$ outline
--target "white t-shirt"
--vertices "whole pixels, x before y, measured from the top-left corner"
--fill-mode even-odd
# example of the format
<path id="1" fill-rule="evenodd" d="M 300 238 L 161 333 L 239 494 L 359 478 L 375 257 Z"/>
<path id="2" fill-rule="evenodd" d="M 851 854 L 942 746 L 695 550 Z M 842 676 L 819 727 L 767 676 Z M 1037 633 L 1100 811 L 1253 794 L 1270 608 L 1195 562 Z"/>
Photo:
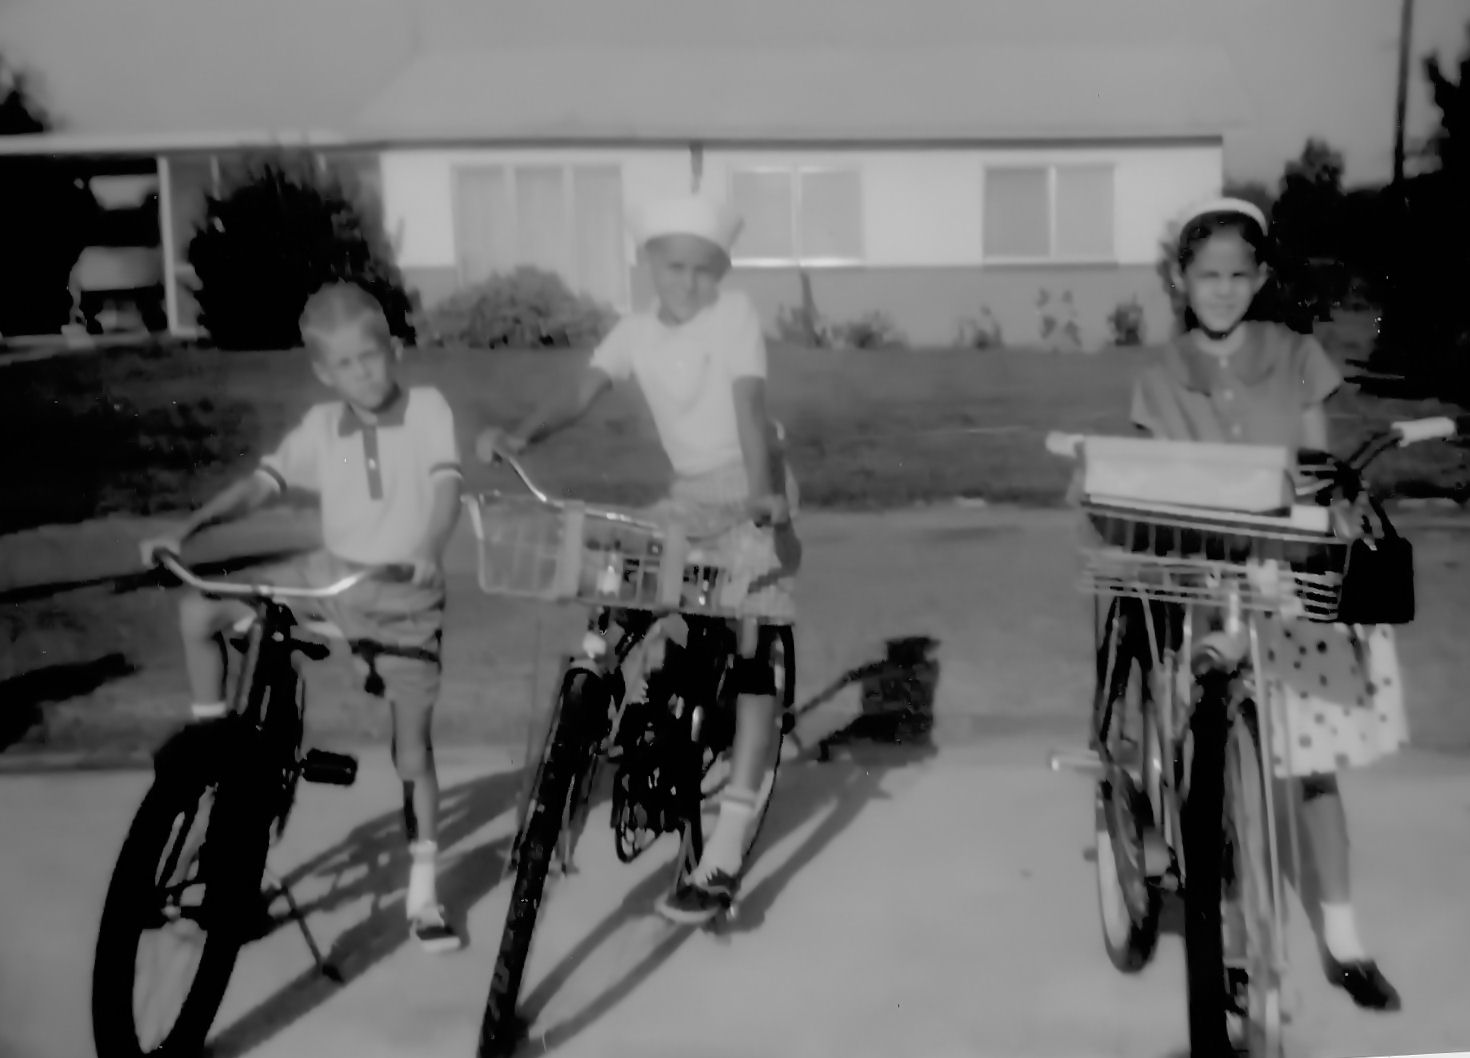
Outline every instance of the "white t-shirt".
<path id="1" fill-rule="evenodd" d="M 726 289 L 715 303 L 683 325 L 667 325 L 652 311 L 624 316 L 592 354 L 590 364 L 615 380 L 635 379 L 647 401 L 660 439 L 676 474 L 687 477 L 743 463 L 733 396 L 733 382 L 740 378 L 764 379 L 767 375 L 767 356 L 759 315 L 746 293 Z"/>

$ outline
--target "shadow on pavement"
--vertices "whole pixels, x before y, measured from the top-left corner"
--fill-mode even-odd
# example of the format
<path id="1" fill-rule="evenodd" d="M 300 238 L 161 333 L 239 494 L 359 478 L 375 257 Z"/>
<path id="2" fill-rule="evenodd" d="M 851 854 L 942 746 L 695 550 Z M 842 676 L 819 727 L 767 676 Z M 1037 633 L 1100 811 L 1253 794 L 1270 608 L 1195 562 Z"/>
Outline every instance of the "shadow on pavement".
<path id="1" fill-rule="evenodd" d="M 887 797 L 882 787 L 888 771 L 925 761 L 936 752 L 932 739 L 934 695 L 940 669 L 934 655 L 938 643 L 924 636 L 887 642 L 884 658 L 848 671 L 831 686 L 795 708 L 800 717 L 856 683 L 862 690 L 863 711 L 853 722 L 782 764 L 773 802 L 750 862 L 820 814 L 820 822 L 777 868 L 742 895 L 736 917 L 719 928 L 724 938 L 757 928 L 785 885 L 848 827 L 871 801 Z M 671 871 L 663 867 L 652 872 L 521 1000 L 522 1015 L 530 1024 L 581 964 L 629 923 L 652 914 L 652 905 L 669 883 Z M 641 985 L 696 931 L 693 927 L 667 925 L 661 939 L 632 966 L 617 971 L 617 981 L 576 1012 L 525 1043 L 522 1054 L 545 1053 L 574 1038 Z"/>
<path id="2" fill-rule="evenodd" d="M 49 666 L 20 674 L 0 681 L 0 751 L 18 743 L 35 728 L 45 731 L 45 706 L 90 693 L 107 683 L 134 674 L 135 668 L 122 653 L 111 653 L 90 661 Z"/>
<path id="3" fill-rule="evenodd" d="M 292 871 L 283 881 L 292 887 L 312 878 L 329 878 L 327 892 L 301 904 L 301 913 L 327 912 L 366 896 L 372 901 L 365 917 L 342 933 L 325 954 L 341 974 L 341 983 L 334 983 L 310 966 L 216 1035 L 207 1052 L 213 1058 L 234 1058 L 249 1052 L 328 1000 L 338 988 L 349 984 L 401 948 L 408 939 L 402 891 L 408 873 L 401 814 L 394 810 L 355 827 L 342 841 Z M 476 778 L 442 791 L 439 839 L 443 857 L 438 879 L 439 898 L 454 912 L 470 907 L 498 884 L 511 839 L 509 835 L 465 848 L 464 841 L 499 816 L 514 809 L 522 779 L 520 769 Z M 275 929 L 296 929 L 288 920 L 275 922 Z"/>

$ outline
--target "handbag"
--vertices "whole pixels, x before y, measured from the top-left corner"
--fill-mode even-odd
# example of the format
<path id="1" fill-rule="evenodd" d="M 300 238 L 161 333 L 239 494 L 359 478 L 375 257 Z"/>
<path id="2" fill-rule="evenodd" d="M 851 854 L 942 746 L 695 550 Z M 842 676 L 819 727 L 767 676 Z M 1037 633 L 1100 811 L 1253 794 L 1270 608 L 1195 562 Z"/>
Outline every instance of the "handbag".
<path id="1" fill-rule="evenodd" d="M 1366 531 L 1352 540 L 1346 562 L 1338 611 L 1338 622 L 1350 625 L 1399 625 L 1413 622 L 1416 605 L 1412 543 L 1396 531 L 1379 501 L 1370 497 L 1367 501 L 1368 511 L 1374 516 L 1371 520 L 1364 514 L 1363 521 Z"/>

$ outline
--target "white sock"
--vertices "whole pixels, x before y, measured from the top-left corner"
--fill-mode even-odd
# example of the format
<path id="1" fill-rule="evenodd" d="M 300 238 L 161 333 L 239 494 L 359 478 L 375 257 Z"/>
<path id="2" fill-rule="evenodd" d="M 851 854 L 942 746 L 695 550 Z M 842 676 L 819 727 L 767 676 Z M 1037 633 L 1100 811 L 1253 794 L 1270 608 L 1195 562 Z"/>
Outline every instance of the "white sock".
<path id="1" fill-rule="evenodd" d="M 1323 940 L 1330 954 L 1340 962 L 1360 961 L 1367 958 L 1367 953 L 1358 933 L 1354 907 L 1349 903 L 1322 903 Z"/>
<path id="2" fill-rule="evenodd" d="M 221 701 L 202 703 L 193 703 L 190 707 L 191 716 L 196 720 L 216 719 L 224 717 L 228 711 L 227 703 Z"/>
<path id="3" fill-rule="evenodd" d="M 423 912 L 437 906 L 436 871 L 437 843 L 428 841 L 421 841 L 410 844 L 411 863 L 405 905 L 408 918 L 413 919 Z"/>
<path id="4" fill-rule="evenodd" d="M 715 871 L 723 871 L 733 876 L 739 873 L 743 863 L 748 832 L 755 814 L 756 794 L 745 790 L 727 789 L 722 798 L 714 830 L 705 846 L 700 863 L 693 874 L 694 882 L 705 882 Z"/>

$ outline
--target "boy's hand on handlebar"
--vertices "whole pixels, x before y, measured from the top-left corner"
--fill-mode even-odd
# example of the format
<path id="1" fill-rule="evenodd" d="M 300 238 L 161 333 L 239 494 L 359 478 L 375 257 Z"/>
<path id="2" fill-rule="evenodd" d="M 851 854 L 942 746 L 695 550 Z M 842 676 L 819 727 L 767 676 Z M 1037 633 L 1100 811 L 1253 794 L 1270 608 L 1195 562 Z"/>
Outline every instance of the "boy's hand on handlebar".
<path id="1" fill-rule="evenodd" d="M 416 556 L 405 567 L 394 567 L 389 571 L 395 580 L 401 572 L 407 574 L 406 578 L 414 587 L 427 587 L 436 583 L 441 576 L 441 562 L 432 556 Z"/>
<path id="2" fill-rule="evenodd" d="M 751 498 L 747 504 L 747 510 L 755 524 L 763 526 L 779 526 L 787 524 L 791 521 L 790 505 L 786 496 L 777 494 Z"/>
<path id="3" fill-rule="evenodd" d="M 160 553 L 168 553 L 177 557 L 181 555 L 183 547 L 183 540 L 178 536 L 159 536 L 149 538 L 142 541 L 139 546 L 141 560 L 144 568 L 151 568 L 158 564 L 158 557 Z"/>
<path id="4" fill-rule="evenodd" d="M 527 448 L 527 441 L 501 428 L 495 427 L 482 431 L 476 441 L 476 457 L 486 463 L 493 463 L 502 454 L 517 456 Z"/>

